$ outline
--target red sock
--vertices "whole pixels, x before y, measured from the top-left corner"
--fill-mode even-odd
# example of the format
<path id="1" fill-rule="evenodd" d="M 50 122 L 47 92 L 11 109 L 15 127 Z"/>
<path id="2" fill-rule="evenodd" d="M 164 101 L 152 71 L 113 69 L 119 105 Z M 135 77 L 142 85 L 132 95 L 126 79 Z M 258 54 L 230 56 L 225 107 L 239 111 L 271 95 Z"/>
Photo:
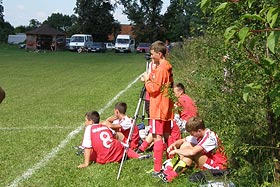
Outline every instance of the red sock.
<path id="1" fill-rule="evenodd" d="M 140 155 L 136 153 L 136 152 L 129 148 L 127 151 L 127 156 L 130 158 L 139 158 Z"/>
<path id="2" fill-rule="evenodd" d="M 145 140 L 144 140 L 142 144 L 139 146 L 139 150 L 141 150 L 143 152 L 148 148 L 150 144 Z"/>
<path id="3" fill-rule="evenodd" d="M 162 165 L 162 161 L 164 149 L 164 145 L 162 140 L 160 140 L 155 142 L 154 143 L 154 150 L 153 148 L 154 152 L 154 171 L 159 172 L 161 169 Z"/>
<path id="4" fill-rule="evenodd" d="M 167 176 L 166 177 L 168 180 L 170 182 L 179 175 L 174 171 L 172 170 L 165 170 L 164 172 Z"/>

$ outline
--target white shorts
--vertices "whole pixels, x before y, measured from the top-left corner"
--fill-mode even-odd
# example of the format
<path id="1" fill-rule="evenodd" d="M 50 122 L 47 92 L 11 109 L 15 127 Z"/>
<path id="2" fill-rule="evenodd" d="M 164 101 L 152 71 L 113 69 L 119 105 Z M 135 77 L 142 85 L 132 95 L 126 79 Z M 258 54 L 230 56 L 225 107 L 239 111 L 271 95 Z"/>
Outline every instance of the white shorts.
<path id="1" fill-rule="evenodd" d="M 175 114 L 174 116 L 174 120 L 178 126 L 180 130 L 182 133 L 185 132 L 186 132 L 185 126 L 187 122 L 184 120 L 180 118 L 179 114 Z"/>

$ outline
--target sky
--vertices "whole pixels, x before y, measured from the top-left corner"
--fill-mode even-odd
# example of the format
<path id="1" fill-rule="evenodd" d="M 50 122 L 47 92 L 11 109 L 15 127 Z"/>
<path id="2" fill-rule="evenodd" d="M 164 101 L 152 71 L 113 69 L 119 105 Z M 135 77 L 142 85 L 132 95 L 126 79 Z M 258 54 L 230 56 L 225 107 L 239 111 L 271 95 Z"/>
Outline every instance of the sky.
<path id="1" fill-rule="evenodd" d="M 3 0 L 4 12 L 4 21 L 9 22 L 12 26 L 16 27 L 21 25 L 28 26 L 31 19 L 37 19 L 40 23 L 46 20 L 48 16 L 49 16 L 53 13 L 61 13 L 64 15 L 70 15 L 75 14 L 73 10 L 76 5 L 76 0 Z M 130 24 L 126 16 L 122 14 L 122 7 L 118 7 L 114 14 L 114 18 L 123 24 Z M 164 4 L 162 10 L 164 13 L 169 4 L 170 0 L 163 0 Z M 112 3 L 115 0 L 111 0 Z"/>

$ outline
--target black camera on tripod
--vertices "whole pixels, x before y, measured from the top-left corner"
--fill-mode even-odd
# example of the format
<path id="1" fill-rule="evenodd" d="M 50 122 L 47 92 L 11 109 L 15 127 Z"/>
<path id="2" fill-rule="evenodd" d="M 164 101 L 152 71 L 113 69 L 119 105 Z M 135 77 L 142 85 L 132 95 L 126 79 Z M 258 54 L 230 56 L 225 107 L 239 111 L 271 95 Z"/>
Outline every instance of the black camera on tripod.
<path id="1" fill-rule="evenodd" d="M 151 60 L 151 53 L 145 53 L 145 58 L 147 61 Z"/>

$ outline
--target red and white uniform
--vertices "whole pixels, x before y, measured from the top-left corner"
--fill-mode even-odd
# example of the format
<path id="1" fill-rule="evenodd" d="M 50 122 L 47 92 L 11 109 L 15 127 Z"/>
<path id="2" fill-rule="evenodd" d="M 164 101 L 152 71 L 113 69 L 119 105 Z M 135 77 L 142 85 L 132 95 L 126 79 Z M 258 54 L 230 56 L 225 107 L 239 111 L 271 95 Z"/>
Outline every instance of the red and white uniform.
<path id="1" fill-rule="evenodd" d="M 185 139 L 186 141 L 198 146 L 200 146 L 204 149 L 203 150 L 202 154 L 207 156 L 208 158 L 204 165 L 202 169 L 226 169 L 227 162 L 227 158 L 225 154 L 224 153 L 224 149 L 218 136 L 212 131 L 208 129 L 206 129 L 206 131 L 205 135 L 201 138 L 196 138 L 192 136 L 187 136 Z"/>
<path id="2" fill-rule="evenodd" d="M 130 130 L 133 126 L 133 119 L 127 116 L 124 117 L 124 118 L 117 120 L 114 121 L 115 124 L 117 122 L 121 127 L 120 131 L 125 137 L 125 139 L 123 141 L 125 144 L 127 140 L 130 132 Z M 135 126 L 131 137 L 130 148 L 133 150 L 137 148 L 138 147 L 138 143 L 140 138 L 139 133 L 139 129 Z"/>
<path id="3" fill-rule="evenodd" d="M 117 140 L 114 137 L 112 130 L 107 127 L 107 126 L 100 124 L 95 124 L 91 125 L 88 125 L 85 130 L 83 139 L 82 146 L 86 148 L 90 148 L 94 149 L 92 151 L 91 160 L 97 162 L 95 163 L 103 164 L 113 162 L 120 162 L 122 158 L 124 150 L 124 146 Z"/>

